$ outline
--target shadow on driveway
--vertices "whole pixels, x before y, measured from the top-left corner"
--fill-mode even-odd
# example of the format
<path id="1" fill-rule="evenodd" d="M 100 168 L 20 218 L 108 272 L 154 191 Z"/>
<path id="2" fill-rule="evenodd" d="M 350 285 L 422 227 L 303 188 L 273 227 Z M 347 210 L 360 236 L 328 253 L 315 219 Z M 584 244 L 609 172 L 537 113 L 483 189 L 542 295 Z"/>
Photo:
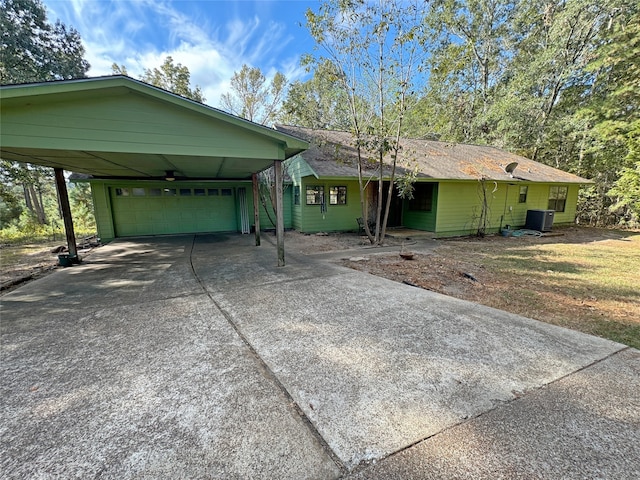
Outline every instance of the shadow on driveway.
<path id="1" fill-rule="evenodd" d="M 539 445 L 540 433 L 564 439 L 559 455 L 574 454 L 581 458 L 580 470 L 560 462 L 563 475 L 593 478 L 611 473 L 608 463 L 621 449 L 634 458 L 617 478 L 638 468 L 638 429 L 628 430 L 639 423 L 637 403 L 624 388 L 617 399 L 626 415 L 608 418 L 607 433 L 591 443 L 574 441 L 582 431 L 595 432 L 609 411 L 590 411 L 588 427 L 566 431 L 551 414 L 531 417 L 532 409 L 554 408 L 545 402 L 548 384 L 563 405 L 577 405 L 565 385 L 600 368 L 607 379 L 607 364 L 621 361 L 629 371 L 638 371 L 638 355 L 615 343 L 382 279 L 288 251 L 286 268 L 277 268 L 273 246 L 254 247 L 251 236 L 200 235 L 119 240 L 94 252 L 85 262 L 28 284 L 2 297 L 1 468 L 10 479 L 45 476 L 116 478 L 336 478 L 351 473 L 366 478 L 454 478 L 472 449 L 465 442 L 474 430 L 485 439 L 485 455 L 494 455 L 490 470 L 471 465 L 468 478 L 492 478 L 492 473 L 527 467 L 542 478 L 554 478 L 554 462 L 540 446 L 522 456 L 502 454 L 505 447 L 493 442 L 497 423 L 524 445 Z M 453 455 L 443 464 L 438 448 L 445 448 Z M 510 425 L 503 419 L 510 411 L 514 416 Z M 517 429 L 520 419 L 528 430 Z M 586 397 L 596 391 L 585 387 Z"/>

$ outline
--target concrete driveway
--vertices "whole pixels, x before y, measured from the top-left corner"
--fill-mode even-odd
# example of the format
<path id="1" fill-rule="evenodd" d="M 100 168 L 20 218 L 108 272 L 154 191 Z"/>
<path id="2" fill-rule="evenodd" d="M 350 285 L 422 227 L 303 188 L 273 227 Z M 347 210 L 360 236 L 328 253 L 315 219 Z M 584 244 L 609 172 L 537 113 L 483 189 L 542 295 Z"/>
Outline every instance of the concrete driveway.
<path id="1" fill-rule="evenodd" d="M 276 268 L 273 246 L 252 247 L 252 236 L 197 235 L 116 241 L 92 253 L 83 264 L 62 270 L 2 296 L 0 468 L 5 478 L 342 478 L 640 478 L 640 352 L 615 343 L 375 277 L 288 252 L 286 268 Z"/>

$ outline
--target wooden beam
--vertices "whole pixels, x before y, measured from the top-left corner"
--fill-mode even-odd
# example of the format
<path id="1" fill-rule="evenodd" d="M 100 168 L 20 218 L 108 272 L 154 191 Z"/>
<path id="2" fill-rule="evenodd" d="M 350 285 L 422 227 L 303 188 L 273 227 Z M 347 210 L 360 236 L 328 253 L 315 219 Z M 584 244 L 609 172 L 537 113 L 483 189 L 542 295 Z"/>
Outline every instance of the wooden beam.
<path id="1" fill-rule="evenodd" d="M 276 196 L 276 239 L 278 258 L 278 266 L 281 267 L 285 266 L 284 235 L 284 223 L 283 200 L 283 184 L 282 161 L 274 161 Z"/>
<path id="2" fill-rule="evenodd" d="M 255 246 L 261 246 L 260 230 L 259 207 L 260 204 L 259 193 L 258 177 L 256 173 L 252 173 L 252 178 L 253 196 L 254 212 L 255 238 Z"/>
<path id="3" fill-rule="evenodd" d="M 70 257 L 78 258 L 76 241 L 73 223 L 66 184 L 64 176 L 64 170 L 61 168 L 54 168 L 55 179 L 61 208 L 63 217 L 68 248 Z"/>

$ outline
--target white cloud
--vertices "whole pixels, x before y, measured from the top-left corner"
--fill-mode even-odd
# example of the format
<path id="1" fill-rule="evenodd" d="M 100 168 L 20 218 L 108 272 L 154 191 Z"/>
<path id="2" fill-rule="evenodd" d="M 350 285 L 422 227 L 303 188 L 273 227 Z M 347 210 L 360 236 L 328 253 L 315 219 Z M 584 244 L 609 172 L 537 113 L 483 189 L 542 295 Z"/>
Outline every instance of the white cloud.
<path id="1" fill-rule="evenodd" d="M 221 94 L 228 92 L 231 76 L 245 64 L 259 67 L 268 79 L 280 70 L 291 82 L 306 75 L 297 63 L 301 53 L 294 50 L 299 47 L 285 25 L 256 15 L 244 18 L 224 12 L 213 2 L 202 2 L 194 5 L 210 10 L 197 16 L 179 10 L 179 4 L 168 1 L 143 0 L 139 1 L 45 0 L 51 22 L 57 18 L 78 30 L 85 46 L 87 60 L 91 63 L 90 76 L 110 75 L 112 63 L 125 65 L 131 77 L 139 78 L 145 70 L 160 66 L 167 56 L 172 56 L 175 62 L 186 66 L 191 74 L 192 86 L 198 85 L 202 88 L 208 104 L 218 107 Z"/>

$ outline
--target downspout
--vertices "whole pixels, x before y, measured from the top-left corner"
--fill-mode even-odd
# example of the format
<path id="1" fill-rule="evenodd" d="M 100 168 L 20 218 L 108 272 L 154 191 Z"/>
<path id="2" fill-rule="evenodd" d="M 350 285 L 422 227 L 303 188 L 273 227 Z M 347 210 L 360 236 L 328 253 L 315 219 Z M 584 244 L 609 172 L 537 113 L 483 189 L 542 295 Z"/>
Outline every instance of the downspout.
<path id="1" fill-rule="evenodd" d="M 502 232 L 503 221 L 505 216 L 506 216 L 506 211 L 508 199 L 508 195 L 509 185 L 507 182 L 506 187 L 505 199 L 504 204 L 503 213 L 501 217 L 500 224 L 499 232 Z"/>

